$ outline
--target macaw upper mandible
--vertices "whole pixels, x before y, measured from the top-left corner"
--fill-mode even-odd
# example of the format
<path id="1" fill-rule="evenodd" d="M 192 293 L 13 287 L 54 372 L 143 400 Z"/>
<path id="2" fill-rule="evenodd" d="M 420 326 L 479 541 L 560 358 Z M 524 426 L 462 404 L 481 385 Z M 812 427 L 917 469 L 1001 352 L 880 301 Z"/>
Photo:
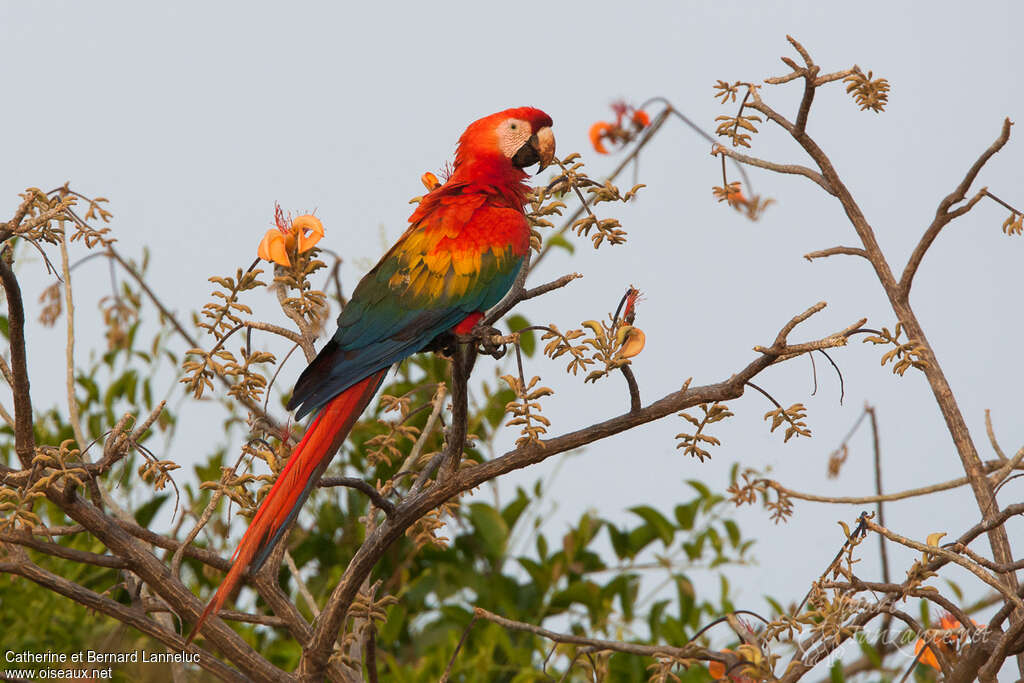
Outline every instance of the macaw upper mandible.
<path id="1" fill-rule="evenodd" d="M 381 384 L 389 368 L 449 332 L 468 333 L 487 309 L 495 305 L 509 290 L 528 252 L 530 231 L 524 209 L 527 192 L 525 167 L 538 163 L 541 170 L 553 160 L 555 147 L 551 118 L 538 108 L 520 107 L 499 112 L 473 122 L 459 139 L 451 175 L 444 184 L 425 195 L 409 219 L 410 226 L 376 266 L 361 279 L 337 320 L 338 329 L 298 379 L 288 408 L 297 408 L 296 417 L 318 412 L 251 522 L 233 558 L 233 565 L 194 627 L 191 640 L 211 613 L 219 610 L 247 569 L 257 570 L 293 520 L 332 457 Z"/>

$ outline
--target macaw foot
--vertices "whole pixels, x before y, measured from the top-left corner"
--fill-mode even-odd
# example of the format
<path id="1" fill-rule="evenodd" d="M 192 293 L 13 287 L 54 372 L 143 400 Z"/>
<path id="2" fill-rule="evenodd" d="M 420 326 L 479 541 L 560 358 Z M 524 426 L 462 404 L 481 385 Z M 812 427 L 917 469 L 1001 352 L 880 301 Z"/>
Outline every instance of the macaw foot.
<path id="1" fill-rule="evenodd" d="M 427 352 L 436 352 L 448 358 L 453 358 L 455 354 L 458 341 L 457 336 L 450 331 L 441 333 L 423 348 L 422 351 Z"/>
<path id="2" fill-rule="evenodd" d="M 478 343 L 477 349 L 479 353 L 490 356 L 496 359 L 500 359 L 505 355 L 507 348 L 506 343 L 495 343 L 493 338 L 502 336 L 501 331 L 493 327 L 487 326 L 477 326 L 471 335 L 471 340 Z"/>
<path id="3" fill-rule="evenodd" d="M 449 358 L 454 358 L 458 343 L 476 344 L 478 353 L 488 355 L 496 359 L 502 358 L 506 352 L 506 343 L 494 343 L 493 338 L 502 336 L 501 331 L 493 327 L 475 327 L 470 334 L 459 334 L 451 332 L 445 332 L 439 335 L 421 350 L 425 352 L 435 352 Z"/>

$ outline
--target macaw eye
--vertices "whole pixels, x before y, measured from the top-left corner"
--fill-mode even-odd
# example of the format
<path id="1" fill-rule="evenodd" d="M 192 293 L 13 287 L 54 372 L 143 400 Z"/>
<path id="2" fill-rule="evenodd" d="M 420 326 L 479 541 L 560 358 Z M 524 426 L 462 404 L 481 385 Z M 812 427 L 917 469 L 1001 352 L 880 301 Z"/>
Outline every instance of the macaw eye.
<path id="1" fill-rule="evenodd" d="M 521 119 L 509 118 L 501 122 L 498 126 L 496 132 L 498 136 L 498 143 L 501 150 L 505 157 L 511 159 L 523 144 L 527 142 L 530 136 L 531 130 L 530 123 Z"/>

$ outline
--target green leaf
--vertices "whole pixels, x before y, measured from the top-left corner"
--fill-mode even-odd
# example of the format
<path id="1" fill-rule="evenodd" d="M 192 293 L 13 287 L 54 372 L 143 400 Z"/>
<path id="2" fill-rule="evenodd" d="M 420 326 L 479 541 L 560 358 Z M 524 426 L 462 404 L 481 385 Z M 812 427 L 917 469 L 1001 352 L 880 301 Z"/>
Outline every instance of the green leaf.
<path id="1" fill-rule="evenodd" d="M 524 509 L 528 506 L 531 501 L 521 487 L 517 487 L 517 497 L 502 510 L 501 515 L 507 527 L 512 529 L 520 517 Z"/>
<path id="2" fill-rule="evenodd" d="M 867 640 L 863 633 L 863 632 L 857 634 L 856 640 L 862 652 L 875 667 L 880 667 L 882 660 L 876 648 L 870 643 Z"/>
<path id="3" fill-rule="evenodd" d="M 550 586 L 552 573 L 551 567 L 540 564 L 531 559 L 524 557 L 520 557 L 516 559 L 520 565 L 529 575 L 533 583 L 541 593 L 546 592 Z"/>
<path id="4" fill-rule="evenodd" d="M 619 559 L 625 559 L 634 557 L 630 547 L 629 539 L 629 534 L 619 529 L 610 523 L 605 523 L 613 549 Z"/>
<path id="5" fill-rule="evenodd" d="M 498 390 L 492 395 L 487 407 L 485 415 L 492 428 L 495 428 L 505 420 L 505 405 L 516 400 L 515 393 L 510 389 L 506 387 Z"/>
<path id="6" fill-rule="evenodd" d="M 574 254 L 575 250 L 574 244 L 569 241 L 561 234 L 554 234 L 545 239 L 548 246 L 562 248 L 566 250 L 569 254 Z"/>
<path id="7" fill-rule="evenodd" d="M 738 525 L 732 520 L 723 520 L 723 526 L 725 527 L 730 543 L 733 548 L 737 548 L 741 539 L 741 534 Z"/>
<path id="8" fill-rule="evenodd" d="M 633 607 L 636 599 L 639 586 L 639 578 L 634 574 L 619 574 L 602 589 L 605 596 L 613 596 L 618 597 L 623 617 L 627 623 L 634 619 L 634 614 Z"/>
<path id="9" fill-rule="evenodd" d="M 722 540 L 717 531 L 712 527 L 708 527 L 705 533 L 715 550 L 716 554 L 721 555 L 723 548 Z"/>
<path id="10" fill-rule="evenodd" d="M 157 512 L 170 495 L 162 494 L 157 496 L 142 505 L 136 510 L 135 515 L 136 522 L 143 527 L 148 527 L 151 523 Z"/>
<path id="11" fill-rule="evenodd" d="M 711 490 L 703 483 L 697 480 L 686 480 L 686 483 L 696 490 L 699 495 L 703 498 L 708 498 L 712 496 Z"/>
<path id="12" fill-rule="evenodd" d="M 666 547 L 671 544 L 675 533 L 675 528 L 667 518 L 651 506 L 636 506 L 628 509 L 630 511 L 644 519 L 647 524 L 651 526 Z"/>
<path id="13" fill-rule="evenodd" d="M 520 346 L 523 352 L 529 357 L 534 354 L 536 347 L 536 337 L 534 331 L 523 332 L 520 336 Z M 510 334 L 517 331 L 530 326 L 530 324 L 524 316 L 517 314 L 509 316 L 506 321 Z"/>
<path id="14" fill-rule="evenodd" d="M 76 379 L 76 383 L 85 389 L 87 394 L 83 407 L 87 406 L 92 402 L 100 400 L 100 390 L 98 384 L 89 376 L 79 374 Z"/>
<path id="15" fill-rule="evenodd" d="M 720 588 L 721 608 L 723 612 L 731 612 L 735 611 L 735 607 L 729 596 L 730 592 L 730 583 L 723 573 L 719 575 L 720 583 Z"/>
<path id="16" fill-rule="evenodd" d="M 591 581 L 581 580 L 570 583 L 567 588 L 554 594 L 551 600 L 551 608 L 563 611 L 575 603 L 581 604 L 592 610 L 598 607 L 601 591 L 597 584 Z"/>
<path id="17" fill-rule="evenodd" d="M 671 601 L 666 599 L 654 603 L 650 609 L 647 619 L 652 641 L 657 643 L 660 634 L 663 614 L 665 610 Z"/>
<path id="18" fill-rule="evenodd" d="M 671 616 L 666 616 L 661 626 L 661 638 L 664 642 L 673 643 L 684 643 L 689 640 L 684 625 L 695 621 L 701 611 L 693 610 L 692 605 L 684 608 L 690 616 L 684 621 Z M 707 678 L 702 677 L 695 680 L 703 681 Z M 691 671 L 696 670 L 693 667 Z"/>
<path id="19" fill-rule="evenodd" d="M 698 498 L 686 504 L 677 505 L 674 511 L 676 519 L 681 529 L 686 530 L 690 530 L 693 528 L 697 512 L 702 500 Z"/>
<path id="20" fill-rule="evenodd" d="M 406 620 L 408 613 L 407 609 L 401 602 L 390 606 L 387 610 L 387 619 L 378 626 L 379 630 L 378 637 L 381 642 L 393 642 L 398 638 L 402 627 Z"/>
<path id="21" fill-rule="evenodd" d="M 490 505 L 483 503 L 472 503 L 470 507 L 469 517 L 485 546 L 488 554 L 491 558 L 498 558 L 503 554 L 508 534 L 508 526 L 500 514 Z"/>
<path id="22" fill-rule="evenodd" d="M 703 555 L 703 547 L 707 537 L 704 533 L 695 538 L 693 542 L 684 542 L 683 548 L 686 553 L 689 560 L 697 560 Z"/>
<path id="23" fill-rule="evenodd" d="M 695 605 L 696 593 L 693 584 L 686 575 L 678 574 L 673 577 L 675 580 L 680 608 L 680 621 L 684 624 L 689 623 L 692 617 L 697 616 L 694 609 Z"/>
<path id="24" fill-rule="evenodd" d="M 773 609 L 775 615 L 781 615 L 787 613 L 786 611 L 780 603 L 772 597 L 765 595 L 764 598 Z"/>
<path id="25" fill-rule="evenodd" d="M 649 544 L 659 537 L 655 528 L 649 524 L 645 524 L 629 532 L 629 550 L 628 557 L 634 557 Z"/>

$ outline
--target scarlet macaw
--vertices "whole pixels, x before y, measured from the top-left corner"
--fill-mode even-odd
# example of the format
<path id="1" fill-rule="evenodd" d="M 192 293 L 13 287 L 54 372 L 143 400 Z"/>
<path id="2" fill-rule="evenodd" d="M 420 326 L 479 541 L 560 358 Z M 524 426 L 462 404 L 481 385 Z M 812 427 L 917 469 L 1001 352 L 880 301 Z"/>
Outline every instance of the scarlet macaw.
<path id="1" fill-rule="evenodd" d="M 319 411 L 252 520 L 233 557 L 233 565 L 192 631 L 191 640 L 211 613 L 218 611 L 248 569 L 258 570 L 295 517 L 334 454 L 381 385 L 389 368 L 449 332 L 469 333 L 485 312 L 507 294 L 528 252 L 530 229 L 523 209 L 528 188 L 524 168 L 538 162 L 541 170 L 553 160 L 555 144 L 549 115 L 530 106 L 501 111 L 473 122 L 459 140 L 451 175 L 444 184 L 425 195 L 409 219 L 410 227 L 372 270 L 362 278 L 337 320 L 338 330 L 299 377 L 288 407 L 297 409 L 296 418 Z"/>

